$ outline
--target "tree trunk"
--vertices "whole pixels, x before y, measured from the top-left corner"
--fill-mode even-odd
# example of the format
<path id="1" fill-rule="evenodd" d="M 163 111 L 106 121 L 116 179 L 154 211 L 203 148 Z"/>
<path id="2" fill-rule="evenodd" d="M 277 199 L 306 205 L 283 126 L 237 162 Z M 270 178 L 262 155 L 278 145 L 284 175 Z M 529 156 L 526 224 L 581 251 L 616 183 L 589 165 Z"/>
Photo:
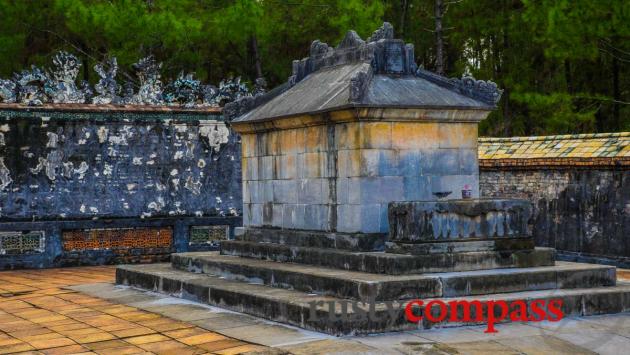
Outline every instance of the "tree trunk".
<path id="1" fill-rule="evenodd" d="M 621 99 L 621 95 L 619 81 L 619 61 L 614 55 L 612 59 L 613 89 L 613 99 L 615 100 L 613 103 L 613 130 L 617 131 L 621 129 L 620 111 L 619 102 Z"/>
<path id="2" fill-rule="evenodd" d="M 251 39 L 251 49 L 254 57 L 254 61 L 256 73 L 256 78 L 261 78 L 263 77 L 262 68 L 259 50 L 256 36 L 252 34 Z"/>
<path id="3" fill-rule="evenodd" d="M 565 79 L 567 87 L 567 93 L 572 94 L 574 90 L 573 89 L 572 77 L 571 68 L 571 64 L 569 60 L 565 59 L 564 63 L 565 75 Z"/>
<path id="4" fill-rule="evenodd" d="M 400 30 L 399 37 L 404 39 L 405 37 L 405 25 L 407 12 L 409 5 L 409 1 L 407 0 L 402 0 L 402 10 L 400 22 Z"/>
<path id="5" fill-rule="evenodd" d="M 440 75 L 444 75 L 444 50 L 443 33 L 442 18 L 444 11 L 444 5 L 442 0 L 435 0 L 435 6 L 434 10 L 435 18 L 435 25 L 436 47 L 436 73 Z"/>

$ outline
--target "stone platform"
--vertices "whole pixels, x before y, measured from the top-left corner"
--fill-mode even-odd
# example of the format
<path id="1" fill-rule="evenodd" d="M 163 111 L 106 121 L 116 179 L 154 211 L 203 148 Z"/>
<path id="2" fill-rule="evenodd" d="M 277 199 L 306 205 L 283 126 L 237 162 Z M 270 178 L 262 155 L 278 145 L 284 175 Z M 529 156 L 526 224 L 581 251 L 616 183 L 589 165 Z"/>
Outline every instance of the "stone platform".
<path id="1" fill-rule="evenodd" d="M 309 329 L 337 335 L 348 334 L 363 334 L 458 325 L 462 323 L 446 323 L 434 324 L 425 320 L 420 325 L 408 322 L 403 314 L 406 301 L 417 298 L 425 300 L 431 299 L 484 300 L 524 300 L 528 303 L 535 299 L 562 299 L 564 316 L 615 313 L 630 310 L 630 284 L 616 284 L 615 268 L 608 266 L 559 262 L 553 266 L 542 266 L 409 275 L 387 275 L 327 268 L 323 267 L 235 257 L 212 252 L 174 254 L 172 264 L 136 265 L 121 266 L 117 270 L 117 283 L 163 293 Z M 367 309 L 370 299 L 374 300 L 373 304 L 376 320 L 360 321 L 342 316 L 342 303 L 347 303 L 350 314 L 354 313 L 351 303 L 361 301 L 358 306 Z M 321 302 L 316 308 L 312 308 L 312 302 Z M 396 309 L 388 311 L 388 303 Z M 331 310 L 328 302 L 335 302 Z"/>

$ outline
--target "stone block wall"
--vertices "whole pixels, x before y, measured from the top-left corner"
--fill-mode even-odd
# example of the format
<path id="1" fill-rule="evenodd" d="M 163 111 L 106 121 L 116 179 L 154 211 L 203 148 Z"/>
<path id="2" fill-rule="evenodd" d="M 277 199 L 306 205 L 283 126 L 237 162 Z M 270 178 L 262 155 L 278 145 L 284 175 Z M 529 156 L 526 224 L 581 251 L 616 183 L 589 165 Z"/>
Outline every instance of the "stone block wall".
<path id="1" fill-rule="evenodd" d="M 239 137 L 226 126 L 218 110 L 181 110 L 165 108 L 141 108 L 52 105 L 47 107 L 0 107 L 0 268 L 35 267 L 163 260 L 176 251 L 216 249 L 218 245 L 210 239 L 219 235 L 202 228 L 214 226 L 233 227 L 241 224 L 242 199 Z M 25 247 L 23 241 L 38 239 L 42 248 Z"/>
<path id="2" fill-rule="evenodd" d="M 514 164 L 501 166 L 482 167 L 480 174 L 480 188 L 482 197 L 521 198 L 530 200 L 535 207 L 531 226 L 536 245 L 556 248 L 560 259 L 611 264 L 630 268 L 630 169 L 626 166 L 596 166 L 594 158 L 588 167 L 583 161 L 577 166 L 566 165 L 571 161 L 565 161 L 565 166 L 519 166 Z"/>
<path id="3" fill-rule="evenodd" d="M 242 136 L 243 143 L 244 225 L 345 232 L 384 233 L 388 232 L 387 204 L 392 201 L 434 200 L 433 192 L 452 191 L 448 198 L 461 198 L 461 190 L 468 184 L 473 191 L 473 197 L 478 197 L 477 123 L 356 121 L 246 134 Z"/>

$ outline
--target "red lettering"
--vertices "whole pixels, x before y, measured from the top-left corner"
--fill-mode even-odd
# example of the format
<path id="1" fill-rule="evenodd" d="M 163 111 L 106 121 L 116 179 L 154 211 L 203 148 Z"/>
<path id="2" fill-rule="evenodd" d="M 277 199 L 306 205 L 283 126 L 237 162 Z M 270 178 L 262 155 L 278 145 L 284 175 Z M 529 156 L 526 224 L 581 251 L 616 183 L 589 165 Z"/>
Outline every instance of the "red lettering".
<path id="1" fill-rule="evenodd" d="M 475 306 L 475 321 L 480 322 L 484 320 L 483 313 L 483 304 L 479 301 L 469 301 L 464 300 L 460 301 L 449 301 L 448 303 L 450 310 L 450 316 L 449 321 L 454 322 L 472 322 L 471 315 L 471 306 Z M 462 315 L 461 319 L 458 319 L 458 306 L 461 306 L 462 311 Z"/>
<path id="2" fill-rule="evenodd" d="M 425 315 L 428 320 L 435 323 L 443 321 L 446 317 L 448 312 L 446 304 L 443 301 L 439 300 L 434 300 L 429 302 L 425 308 Z M 439 314 L 435 317 L 434 318 L 433 311 L 433 305 L 438 305 L 439 310 Z"/>
<path id="3" fill-rule="evenodd" d="M 502 300 L 497 301 L 490 301 L 486 302 L 488 315 L 487 316 L 487 327 L 484 333 L 497 333 L 496 329 L 494 328 L 494 324 L 501 321 L 501 320 L 505 319 L 509 311 L 507 302 Z M 495 305 L 500 307 L 501 311 L 498 317 L 496 317 L 495 312 Z"/>
<path id="4" fill-rule="evenodd" d="M 558 299 L 554 300 L 550 300 L 547 305 L 547 319 L 550 321 L 554 322 L 562 320 L 564 315 L 561 308 L 562 308 L 563 300 L 561 299 Z M 551 315 L 555 315 L 557 317 L 552 317 Z"/>
<path id="5" fill-rule="evenodd" d="M 530 316 L 529 321 L 537 322 L 541 321 L 545 319 L 546 313 L 544 309 L 543 308 L 546 302 L 545 300 L 536 300 L 532 301 L 531 306 L 532 316 Z"/>
<path id="6" fill-rule="evenodd" d="M 527 304 L 522 300 L 516 300 L 511 303 L 512 312 L 510 314 L 510 319 L 513 321 L 521 321 L 525 322 L 528 320 L 527 315 Z"/>
<path id="7" fill-rule="evenodd" d="M 419 308 L 423 306 L 423 301 L 421 300 L 413 300 L 409 302 L 408 302 L 405 308 L 405 312 L 406 318 L 409 322 L 415 323 L 419 323 L 422 319 L 422 315 L 418 315 L 416 316 L 413 312 L 413 305 L 417 305 Z"/>

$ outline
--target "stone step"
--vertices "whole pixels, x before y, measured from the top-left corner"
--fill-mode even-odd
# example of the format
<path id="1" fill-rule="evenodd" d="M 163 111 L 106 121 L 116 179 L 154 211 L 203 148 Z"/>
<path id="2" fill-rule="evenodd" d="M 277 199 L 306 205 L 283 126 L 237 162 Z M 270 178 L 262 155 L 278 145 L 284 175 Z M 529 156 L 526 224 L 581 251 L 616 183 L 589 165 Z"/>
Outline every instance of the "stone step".
<path id="1" fill-rule="evenodd" d="M 193 301 L 204 303 L 308 329 L 337 335 L 377 333 L 425 328 L 479 324 L 484 323 L 475 321 L 475 307 L 473 307 L 472 320 L 468 322 L 449 323 L 428 321 L 425 316 L 419 324 L 408 322 L 405 317 L 405 302 L 377 302 L 371 305 L 363 303 L 352 303 L 340 298 L 319 295 L 224 279 L 209 275 L 201 275 L 175 269 L 168 264 L 152 264 L 148 265 L 126 265 L 117 267 L 116 282 L 120 284 L 163 293 Z M 474 298 L 443 298 L 444 302 L 455 301 L 507 301 L 523 300 L 530 307 L 533 300 L 561 300 L 564 316 L 582 316 L 630 311 L 630 283 L 620 283 L 616 286 L 606 287 L 532 291 L 474 296 Z M 424 311 L 422 307 L 416 307 L 414 313 L 419 314 Z M 438 306 L 430 310 L 435 314 Z M 424 299 L 425 305 L 431 300 Z M 487 315 L 486 307 L 482 312 Z"/>
<path id="2" fill-rule="evenodd" d="M 281 229 L 263 228 L 250 227 L 246 228 L 240 227 L 235 234 L 235 240 L 248 242 L 271 243 L 305 247 L 327 248 L 356 251 L 381 251 L 385 249 L 386 234 L 345 233 Z"/>
<path id="3" fill-rule="evenodd" d="M 460 253 L 449 253 L 430 255 L 411 255 L 376 252 L 354 252 L 325 248 L 302 247 L 271 243 L 258 243 L 232 240 L 221 242 L 221 254 L 274 261 L 298 263 L 339 269 L 372 273 L 396 275 L 425 273 L 430 272 L 445 272 L 478 270 L 502 268 L 550 266 L 554 265 L 554 256 L 555 250 L 551 248 L 536 248 L 532 250 L 510 251 L 491 251 Z"/>
<path id="4" fill-rule="evenodd" d="M 185 271 L 215 275 L 227 279 L 267 285 L 280 288 L 293 289 L 306 292 L 365 301 L 373 300 L 380 301 L 418 298 L 467 296 L 494 293 L 499 293 L 564 288 L 585 288 L 615 285 L 616 276 L 614 267 L 609 266 L 561 262 L 554 266 L 486 270 L 451 273 L 443 273 L 412 275 L 391 275 L 366 273 L 290 263 L 284 263 L 222 255 L 217 252 L 192 252 L 172 254 L 171 261 L 173 268 Z"/>

